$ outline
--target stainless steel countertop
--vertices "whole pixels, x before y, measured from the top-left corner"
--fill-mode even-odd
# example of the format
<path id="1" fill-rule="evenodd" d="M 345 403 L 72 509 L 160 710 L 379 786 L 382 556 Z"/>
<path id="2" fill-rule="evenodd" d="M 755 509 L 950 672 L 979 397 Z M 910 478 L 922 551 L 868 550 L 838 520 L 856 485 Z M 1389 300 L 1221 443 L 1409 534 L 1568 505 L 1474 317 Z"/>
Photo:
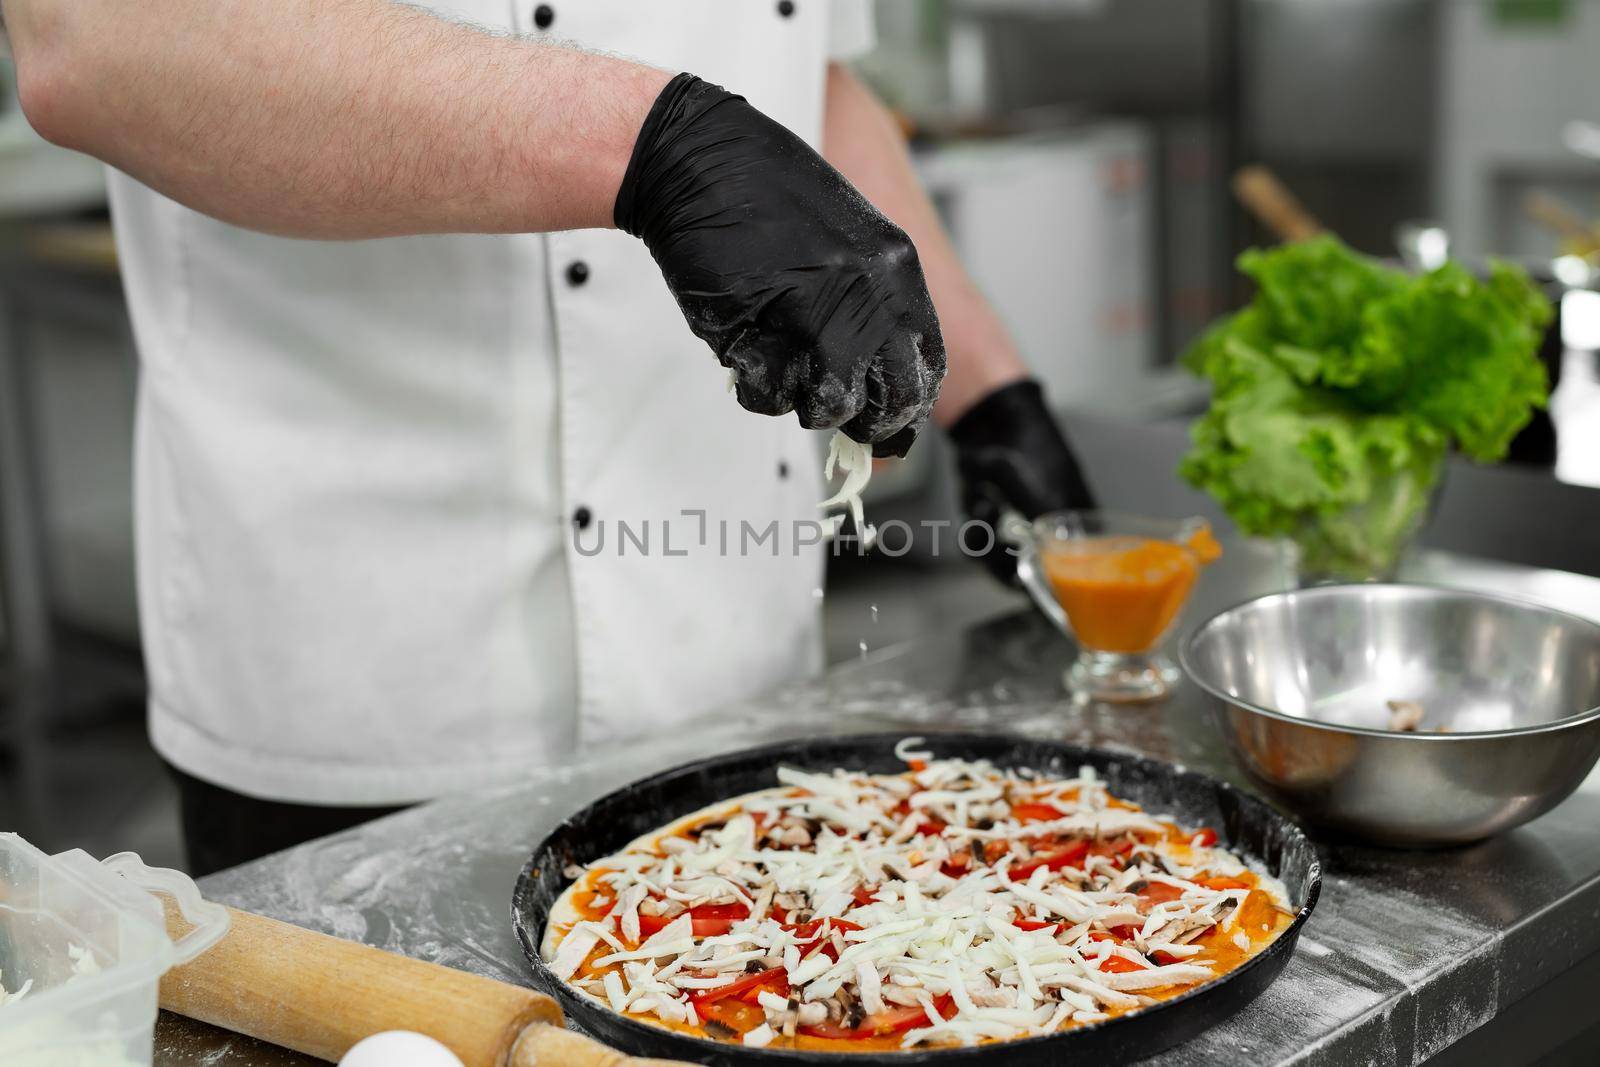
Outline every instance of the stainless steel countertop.
<path id="1" fill-rule="evenodd" d="M 880 730 L 998 729 L 1145 753 L 1238 781 L 1240 777 L 1208 725 L 1195 687 L 1186 685 L 1166 704 L 1148 708 L 1074 707 L 1064 696 L 1059 677 L 1072 658 L 1072 646 L 1031 610 L 879 652 L 839 667 L 810 684 L 713 715 L 661 737 L 590 753 L 555 768 L 530 770 L 526 786 L 441 800 L 206 879 L 201 886 L 212 899 L 415 957 L 522 984 L 529 976 L 508 920 L 512 885 L 531 848 L 565 815 L 624 782 L 703 755 L 784 737 Z M 1600 948 L 1600 781 L 1598 773 L 1564 804 L 1526 827 L 1464 850 L 1401 853 L 1351 846 L 1323 846 L 1326 878 L 1321 899 L 1287 970 L 1256 1002 L 1162 1059 L 1164 1064 L 1417 1063 L 1447 1047 Z M 1600 579 L 1429 553 L 1415 559 L 1407 578 L 1524 596 L 1600 619 Z M 313 1061 L 165 1014 L 156 1032 L 158 1066 L 296 1065 Z M 1276 556 L 1258 546 L 1232 545 L 1228 556 L 1208 573 L 1186 618 L 1192 625 L 1225 605 L 1282 586 Z"/>

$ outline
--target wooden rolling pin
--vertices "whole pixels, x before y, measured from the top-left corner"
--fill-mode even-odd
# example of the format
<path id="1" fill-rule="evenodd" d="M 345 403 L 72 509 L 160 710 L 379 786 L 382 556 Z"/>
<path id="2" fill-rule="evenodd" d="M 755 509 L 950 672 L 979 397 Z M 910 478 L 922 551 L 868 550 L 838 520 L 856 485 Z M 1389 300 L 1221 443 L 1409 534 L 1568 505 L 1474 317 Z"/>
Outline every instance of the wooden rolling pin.
<path id="1" fill-rule="evenodd" d="M 1242 167 L 1235 173 L 1231 185 L 1234 195 L 1262 224 L 1284 241 L 1305 240 L 1324 232 L 1324 227 L 1268 168 L 1255 164 Z"/>
<path id="2" fill-rule="evenodd" d="M 561 1009 L 554 999 L 542 993 L 384 951 L 230 908 L 232 925 L 224 938 L 190 963 L 171 969 L 160 983 L 161 1008 L 329 1061 L 336 1061 L 361 1039 L 386 1030 L 410 1030 L 433 1037 L 452 1050 L 467 1067 L 682 1067 L 674 1061 L 632 1058 L 563 1027 Z M 176 939 L 189 928 L 169 899 L 167 909 L 168 932 Z"/>
<path id="3" fill-rule="evenodd" d="M 1556 234 L 1562 241 L 1564 250 L 1578 256 L 1589 256 L 1600 250 L 1600 229 L 1556 198 L 1544 192 L 1533 192 L 1524 199 L 1523 210 L 1530 219 Z"/>

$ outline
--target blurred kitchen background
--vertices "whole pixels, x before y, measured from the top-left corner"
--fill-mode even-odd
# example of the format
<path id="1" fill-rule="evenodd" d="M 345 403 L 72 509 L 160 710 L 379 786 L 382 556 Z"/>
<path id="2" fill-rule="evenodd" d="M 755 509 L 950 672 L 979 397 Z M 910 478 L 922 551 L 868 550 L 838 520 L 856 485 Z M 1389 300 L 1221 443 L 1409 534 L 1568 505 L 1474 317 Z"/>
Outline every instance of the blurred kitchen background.
<path id="1" fill-rule="evenodd" d="M 1600 575 L 1600 285 L 1600 76 L 1600 2 L 1589 0 L 877 0 L 881 47 L 861 68 L 906 121 L 922 168 L 973 272 L 1006 317 L 1063 413 L 1103 503 L 1141 512 L 1220 515 L 1171 474 L 1205 394 L 1176 361 L 1204 324 L 1249 297 L 1230 265 L 1240 248 L 1273 239 L 1232 196 L 1229 180 L 1245 163 L 1267 166 L 1322 224 L 1366 252 L 1428 264 L 1442 248 L 1473 261 L 1492 254 L 1521 261 L 1548 286 L 1562 313 L 1543 353 L 1558 384 L 1549 415 L 1527 430 L 1504 468 L 1453 467 L 1426 543 L 1485 556 Z M 19 829 L 44 848 L 137 849 L 151 862 L 181 865 L 171 788 L 145 743 L 132 558 L 131 439 L 137 368 L 120 288 L 99 165 L 38 141 L 16 109 L 8 70 L 0 60 L 0 585 L 4 606 L 0 691 L 0 829 Z M 922 555 L 835 560 L 826 601 L 830 656 L 861 656 L 925 629 L 957 625 L 1022 603 L 962 559 Z M 874 482 L 869 503 L 876 520 L 954 515 L 947 460 L 935 442 Z"/>

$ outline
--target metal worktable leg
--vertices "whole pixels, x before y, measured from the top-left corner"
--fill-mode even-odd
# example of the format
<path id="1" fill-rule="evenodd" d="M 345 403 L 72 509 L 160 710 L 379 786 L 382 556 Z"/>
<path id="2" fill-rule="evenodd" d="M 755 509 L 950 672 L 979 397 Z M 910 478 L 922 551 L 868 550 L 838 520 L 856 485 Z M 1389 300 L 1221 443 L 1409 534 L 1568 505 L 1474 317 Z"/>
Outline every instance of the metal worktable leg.
<path id="1" fill-rule="evenodd" d="M 13 769 L 10 786 L 21 809 L 13 826 L 29 825 L 38 833 L 44 808 L 41 795 L 44 717 L 53 680 L 53 643 L 46 587 L 46 561 L 37 467 L 33 461 L 27 368 L 22 322 L 11 293 L 0 285 L 0 591 L 5 613 L 6 676 L 9 710 L 0 704 L 0 743 Z"/>

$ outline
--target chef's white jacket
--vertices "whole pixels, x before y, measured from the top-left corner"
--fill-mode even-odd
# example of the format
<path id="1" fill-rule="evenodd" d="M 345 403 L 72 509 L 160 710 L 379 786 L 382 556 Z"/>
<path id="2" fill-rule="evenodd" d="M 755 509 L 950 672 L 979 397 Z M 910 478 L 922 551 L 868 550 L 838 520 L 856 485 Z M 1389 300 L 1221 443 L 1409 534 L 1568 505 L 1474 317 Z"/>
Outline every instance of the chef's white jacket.
<path id="1" fill-rule="evenodd" d="M 529 767 L 585 746 L 668 729 L 692 714 L 814 671 L 819 664 L 818 599 L 823 552 L 804 528 L 821 496 L 814 439 L 794 421 L 747 414 L 727 391 L 727 373 L 691 333 L 641 242 L 613 230 L 510 237 L 443 236 L 326 244 L 265 236 L 211 220 L 115 174 L 112 207 L 142 368 L 136 448 L 138 564 L 153 743 L 186 772 L 253 796 L 326 804 L 392 804 L 516 779 Z M 826 60 L 863 52 L 872 38 L 865 0 L 440 0 L 440 13 L 688 70 L 736 91 L 816 145 L 820 139 Z M 744 522 L 758 535 L 778 521 L 779 541 L 741 538 Z"/>

